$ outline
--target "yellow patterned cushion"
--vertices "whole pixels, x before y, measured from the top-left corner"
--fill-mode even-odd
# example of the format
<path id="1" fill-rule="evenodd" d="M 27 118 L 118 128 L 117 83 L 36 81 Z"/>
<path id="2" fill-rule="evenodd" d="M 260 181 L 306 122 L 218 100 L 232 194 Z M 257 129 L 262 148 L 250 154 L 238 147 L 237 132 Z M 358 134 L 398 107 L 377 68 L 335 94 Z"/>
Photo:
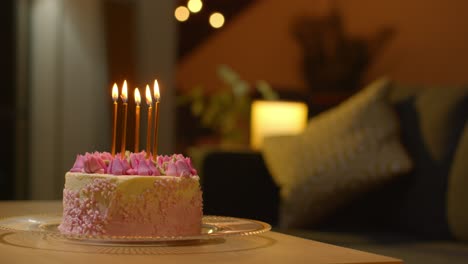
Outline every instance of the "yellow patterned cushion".
<path id="1" fill-rule="evenodd" d="M 389 86 L 387 79 L 381 79 L 373 83 L 340 105 L 311 119 L 303 134 L 296 136 L 270 137 L 265 140 L 262 151 L 267 165 L 276 183 L 280 186 L 282 199 L 281 226 L 286 227 L 309 227 L 317 223 L 327 214 L 357 195 L 377 186 L 404 172 L 408 171 L 411 167 L 411 162 L 399 140 L 399 128 L 397 116 L 386 99 Z"/>

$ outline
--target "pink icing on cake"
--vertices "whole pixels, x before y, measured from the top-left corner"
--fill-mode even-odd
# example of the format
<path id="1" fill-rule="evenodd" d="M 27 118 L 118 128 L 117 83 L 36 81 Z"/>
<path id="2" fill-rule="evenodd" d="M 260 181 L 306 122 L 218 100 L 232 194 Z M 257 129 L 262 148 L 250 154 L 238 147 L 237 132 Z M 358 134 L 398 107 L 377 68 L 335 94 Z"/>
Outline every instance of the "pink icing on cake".
<path id="1" fill-rule="evenodd" d="M 154 162 L 152 156 L 147 157 L 146 153 L 143 151 L 138 153 L 128 153 L 122 158 L 119 153 L 113 157 L 109 152 L 103 152 L 85 153 L 85 155 L 78 155 L 74 164 L 70 172 L 97 173 L 119 175 L 135 175 L 158 176 L 162 175 L 183 176 L 193 176 L 197 175 L 197 171 L 192 166 L 190 158 L 185 157 L 180 154 L 175 154 L 171 156 L 157 156 Z"/>
<path id="2" fill-rule="evenodd" d="M 117 156 L 114 160 L 110 155 L 99 153 L 87 154 L 78 157 L 71 171 L 65 174 L 66 181 L 63 196 L 63 220 L 59 228 L 60 232 L 67 234 L 90 235 L 135 236 L 180 236 L 201 234 L 202 206 L 202 194 L 199 183 L 199 179 L 189 160 L 181 155 L 165 156 L 158 156 L 156 163 L 144 158 L 144 153 L 131 154 L 122 159 Z M 137 173 L 141 175 L 110 175 L 115 160 L 125 165 L 119 166 L 117 171 L 127 173 Z M 86 171 L 94 171 L 98 173 L 90 173 Z M 167 176 L 170 172 L 175 176 Z"/>

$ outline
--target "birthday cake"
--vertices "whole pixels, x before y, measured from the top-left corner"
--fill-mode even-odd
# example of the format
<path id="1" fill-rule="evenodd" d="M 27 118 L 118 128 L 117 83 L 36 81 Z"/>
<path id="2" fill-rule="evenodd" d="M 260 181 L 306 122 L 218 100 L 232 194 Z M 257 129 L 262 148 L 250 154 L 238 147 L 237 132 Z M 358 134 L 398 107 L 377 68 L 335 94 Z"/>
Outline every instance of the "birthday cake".
<path id="1" fill-rule="evenodd" d="M 107 152 L 101 153 L 96 152 L 78 155 L 73 167 L 65 176 L 65 186 L 63 192 L 63 219 L 58 228 L 61 233 L 77 235 L 136 236 L 183 236 L 200 234 L 202 219 L 202 194 L 196 170 L 192 167 L 190 159 L 179 154 L 170 156 L 158 156 L 155 160 L 144 152 L 136 153 L 128 153 L 123 156 L 119 154 L 113 156 Z"/>

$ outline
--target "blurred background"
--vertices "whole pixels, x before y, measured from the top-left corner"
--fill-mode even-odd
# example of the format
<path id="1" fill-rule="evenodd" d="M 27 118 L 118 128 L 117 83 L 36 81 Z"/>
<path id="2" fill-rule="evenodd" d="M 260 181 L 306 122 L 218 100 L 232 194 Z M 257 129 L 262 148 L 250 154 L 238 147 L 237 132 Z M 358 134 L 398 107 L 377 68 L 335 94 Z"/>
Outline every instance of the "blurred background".
<path id="1" fill-rule="evenodd" d="M 129 83 L 130 91 L 158 79 L 161 91 L 161 106 L 159 144 L 161 153 L 188 152 L 194 147 L 204 146 L 249 148 L 249 103 L 255 99 L 280 99 L 305 102 L 310 117 L 341 102 L 370 81 L 384 75 L 401 82 L 428 85 L 458 85 L 468 83 L 468 2 L 461 0 L 383 0 L 379 1 L 365 0 L 290 0 L 182 1 L 118 0 L 5 0 L 0 2 L 1 39 L 0 50 L 0 78 L 3 88 L 0 97 L 0 117 L 2 144 L 0 163 L 0 199 L 61 199 L 64 174 L 71 167 L 77 154 L 89 151 L 109 151 L 111 142 L 112 99 L 110 95 L 113 82 L 120 86 L 125 78 Z M 130 99 L 128 123 L 132 125 L 134 104 Z M 127 146 L 133 146 L 134 131 L 129 128 Z M 146 131 L 143 121 L 141 131 Z M 241 99 L 234 102 L 233 97 Z"/>

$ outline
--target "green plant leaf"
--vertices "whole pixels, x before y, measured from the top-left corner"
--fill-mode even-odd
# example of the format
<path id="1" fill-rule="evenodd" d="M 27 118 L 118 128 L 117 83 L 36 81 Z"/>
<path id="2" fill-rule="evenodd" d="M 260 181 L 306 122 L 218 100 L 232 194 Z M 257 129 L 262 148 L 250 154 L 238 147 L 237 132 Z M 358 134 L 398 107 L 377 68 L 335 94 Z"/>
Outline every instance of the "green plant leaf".
<path id="1" fill-rule="evenodd" d="M 220 65 L 218 68 L 218 75 L 221 80 L 227 84 L 232 86 L 235 83 L 239 80 L 239 75 L 230 68 L 229 66 L 225 65 Z"/>
<path id="2" fill-rule="evenodd" d="M 246 96 L 248 93 L 250 89 L 250 88 L 249 84 L 246 81 L 242 80 L 237 81 L 232 87 L 233 92 L 234 96 L 239 97 Z"/>
<path id="3" fill-rule="evenodd" d="M 278 94 L 272 89 L 269 83 L 263 80 L 259 80 L 256 84 L 257 91 L 261 94 L 262 98 L 266 100 L 278 100 L 279 98 Z"/>

